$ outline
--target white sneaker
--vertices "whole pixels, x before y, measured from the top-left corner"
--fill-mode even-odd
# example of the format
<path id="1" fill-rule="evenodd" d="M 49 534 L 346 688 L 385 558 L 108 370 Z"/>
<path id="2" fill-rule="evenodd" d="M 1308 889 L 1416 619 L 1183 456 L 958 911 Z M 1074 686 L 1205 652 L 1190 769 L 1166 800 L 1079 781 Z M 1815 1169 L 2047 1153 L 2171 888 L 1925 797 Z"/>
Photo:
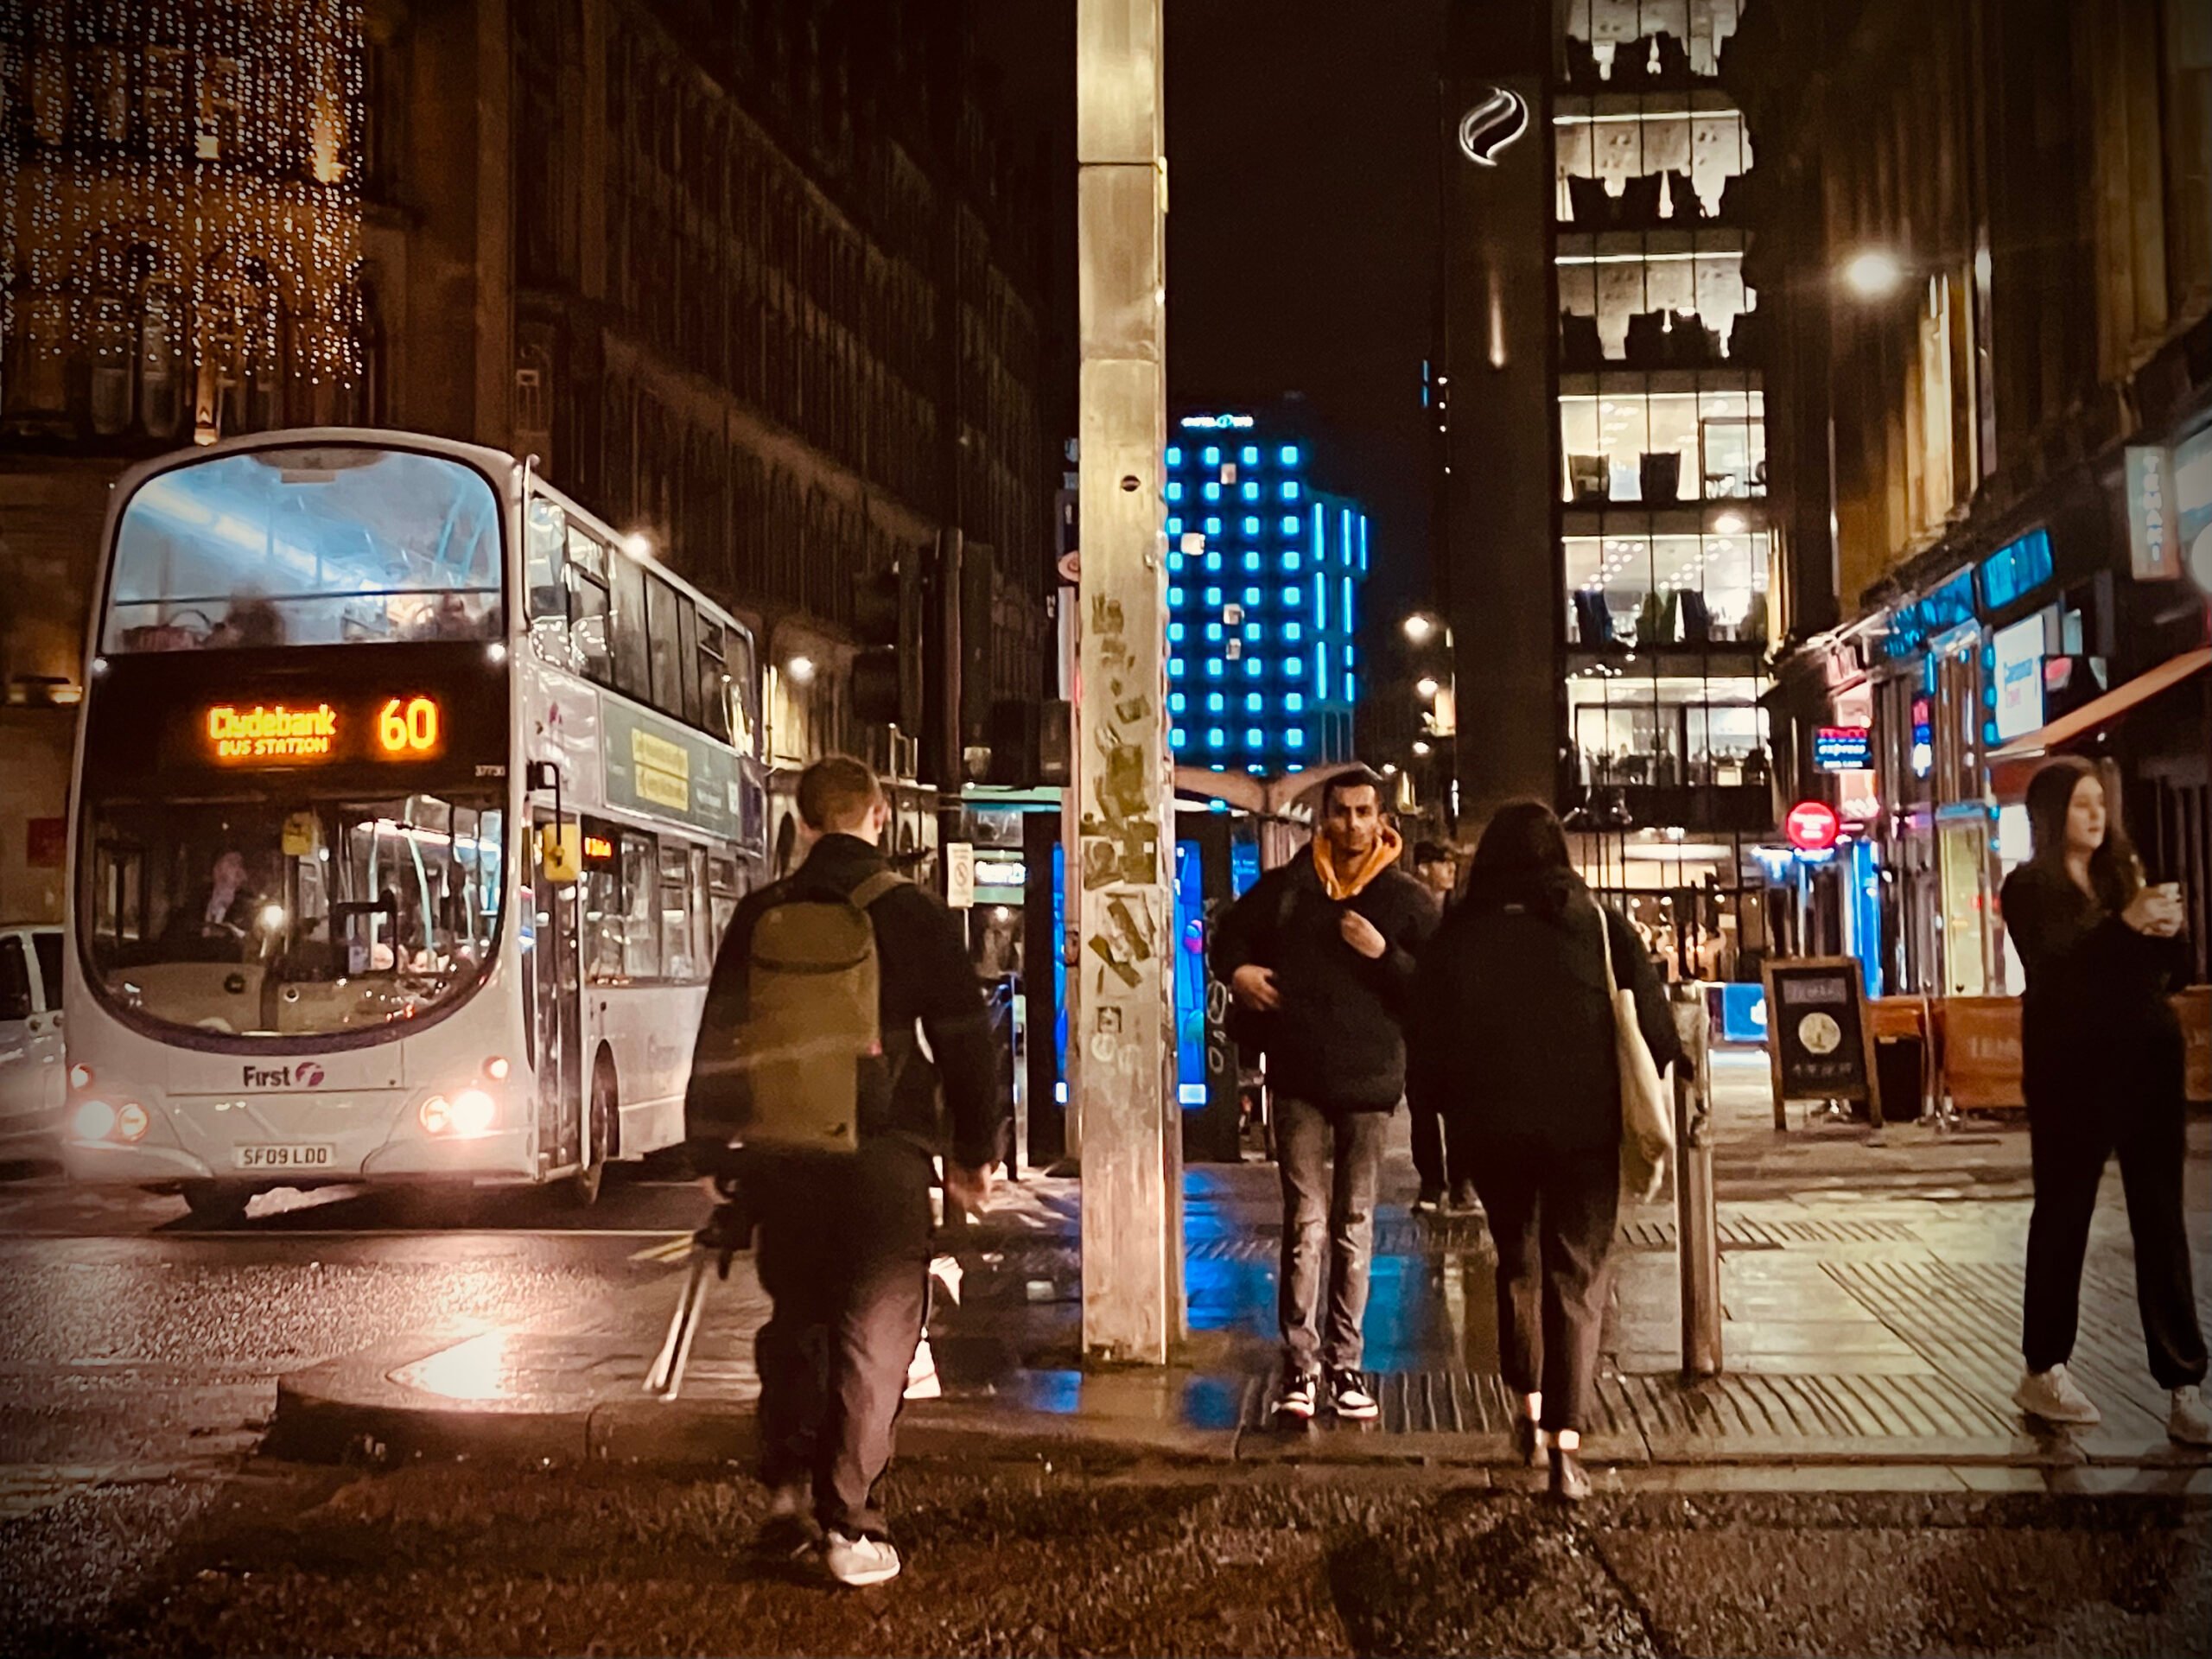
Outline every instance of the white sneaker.
<path id="1" fill-rule="evenodd" d="M 2171 1390 L 2168 1431 L 2170 1438 L 2179 1444 L 2200 1446 L 2212 1446 L 2212 1418 L 2197 1386 L 2189 1386 Z"/>
<path id="2" fill-rule="evenodd" d="M 2026 1373 L 2014 1392 L 2013 1402 L 2025 1414 L 2053 1425 L 2093 1426 L 2101 1421 L 2101 1411 L 2074 1382 L 2063 1363 L 2045 1371 Z"/>
<path id="3" fill-rule="evenodd" d="M 823 1541 L 822 1558 L 825 1570 L 833 1580 L 847 1587 L 865 1587 L 887 1582 L 898 1575 L 902 1566 L 896 1548 L 887 1540 L 863 1536 L 855 1538 L 832 1529 Z"/>

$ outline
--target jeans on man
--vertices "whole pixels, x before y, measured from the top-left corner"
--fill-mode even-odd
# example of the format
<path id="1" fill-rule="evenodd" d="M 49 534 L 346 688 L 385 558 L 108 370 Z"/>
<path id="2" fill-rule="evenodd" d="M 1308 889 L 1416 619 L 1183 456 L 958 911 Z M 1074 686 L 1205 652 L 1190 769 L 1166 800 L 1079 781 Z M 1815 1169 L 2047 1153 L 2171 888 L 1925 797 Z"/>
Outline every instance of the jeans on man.
<path id="1" fill-rule="evenodd" d="M 1360 1369 L 1363 1353 L 1363 1321 L 1369 1293 L 1374 1211 L 1389 1117 L 1388 1111 L 1348 1111 L 1290 1096 L 1277 1101 L 1276 1140 L 1285 1214 L 1278 1306 L 1282 1339 L 1288 1361 L 1300 1372 Z"/>
<path id="2" fill-rule="evenodd" d="M 774 1310 L 755 1340 L 760 1384 L 760 1477 L 772 1488 L 810 1487 L 818 1522 L 851 1536 L 882 1534 L 884 1524 L 874 1491 L 893 1454 L 895 1421 L 925 1319 L 931 1236 L 930 1160 L 913 1143 L 887 1140 L 866 1142 L 854 1155 L 787 1155 L 762 1160 L 747 1173 L 748 1196 L 759 1216 L 755 1265 Z"/>

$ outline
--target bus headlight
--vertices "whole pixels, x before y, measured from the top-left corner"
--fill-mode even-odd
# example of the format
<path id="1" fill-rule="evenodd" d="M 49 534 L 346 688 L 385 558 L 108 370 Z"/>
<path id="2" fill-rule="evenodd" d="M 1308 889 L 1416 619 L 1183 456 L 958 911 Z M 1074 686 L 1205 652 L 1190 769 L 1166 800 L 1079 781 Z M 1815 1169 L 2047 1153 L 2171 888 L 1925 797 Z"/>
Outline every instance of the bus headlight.
<path id="1" fill-rule="evenodd" d="M 470 1087 L 458 1091 L 452 1103 L 452 1117 L 454 1132 L 463 1135 L 481 1135 L 491 1128 L 497 1116 L 497 1103 L 490 1094 L 480 1088 Z"/>
<path id="2" fill-rule="evenodd" d="M 149 1125 L 149 1115 L 142 1105 L 135 1102 L 125 1102 L 118 1108 L 115 1114 L 115 1136 L 124 1141 L 135 1143 L 144 1136 Z"/>
<path id="3" fill-rule="evenodd" d="M 105 1101 L 92 1099 L 83 1102 L 75 1111 L 72 1122 L 72 1135 L 79 1141 L 96 1141 L 106 1140 L 118 1126 L 118 1115 L 115 1108 Z"/>
<path id="4" fill-rule="evenodd" d="M 435 1094 L 424 1100 L 417 1113 L 424 1131 L 434 1136 L 475 1137 L 489 1132 L 498 1118 L 498 1103 L 493 1095 L 480 1088 L 471 1086 L 458 1090 L 450 1097 Z"/>
<path id="5" fill-rule="evenodd" d="M 81 1063 L 71 1065 L 68 1075 L 68 1081 L 72 1088 L 79 1090 L 89 1089 L 92 1084 L 94 1075 L 90 1067 Z"/>

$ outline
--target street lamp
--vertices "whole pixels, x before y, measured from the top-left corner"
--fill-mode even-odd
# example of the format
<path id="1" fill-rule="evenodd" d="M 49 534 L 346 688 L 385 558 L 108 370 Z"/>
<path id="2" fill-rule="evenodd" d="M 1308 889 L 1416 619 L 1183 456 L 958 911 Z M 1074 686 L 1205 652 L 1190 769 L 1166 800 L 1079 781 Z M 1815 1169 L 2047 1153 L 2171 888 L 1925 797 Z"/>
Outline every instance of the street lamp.
<path id="1" fill-rule="evenodd" d="M 802 687 L 810 684 L 816 677 L 817 666 L 811 658 L 799 653 L 791 658 L 786 664 L 786 672 L 794 683 Z"/>
<path id="2" fill-rule="evenodd" d="M 626 550 L 634 557 L 642 560 L 652 559 L 654 556 L 655 549 L 652 537 L 646 531 L 640 530 L 630 532 L 623 537 L 623 545 Z"/>
<path id="3" fill-rule="evenodd" d="M 1904 280 L 1904 267 L 1895 254 L 1879 248 L 1867 248 L 1853 256 L 1842 267 L 1840 274 L 1845 284 L 1859 297 L 1867 300 L 1883 299 L 1896 292 Z"/>
<path id="4" fill-rule="evenodd" d="M 1411 747 L 1411 751 L 1417 757 L 1427 758 L 1432 752 L 1432 746 L 1424 740 L 1415 740 Z"/>
<path id="5" fill-rule="evenodd" d="M 1415 690 L 1423 700 L 1433 699 L 1440 689 L 1440 683 L 1433 675 L 1424 675 L 1416 683 Z"/>

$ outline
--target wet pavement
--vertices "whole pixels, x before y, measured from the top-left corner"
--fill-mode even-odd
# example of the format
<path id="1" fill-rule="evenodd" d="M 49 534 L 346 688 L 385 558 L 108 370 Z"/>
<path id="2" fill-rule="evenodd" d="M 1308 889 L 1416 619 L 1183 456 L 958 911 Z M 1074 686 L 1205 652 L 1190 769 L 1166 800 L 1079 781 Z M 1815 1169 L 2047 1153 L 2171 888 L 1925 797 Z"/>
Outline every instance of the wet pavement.
<path id="1" fill-rule="evenodd" d="M 1642 1206 L 1624 1217 L 1590 1459 L 1632 1480 L 1637 1471 L 1714 1464 L 1788 1465 L 1816 1485 L 1815 1469 L 1903 1462 L 2028 1470 L 2063 1486 L 2083 1466 L 2147 1469 L 2161 1491 L 2212 1489 L 2206 1457 L 2166 1440 L 2164 1397 L 2145 1371 L 2118 1177 L 2111 1177 L 2093 1236 L 2076 1372 L 2106 1409 L 2101 1427 L 2070 1435 L 2033 1433 L 2010 1404 L 2027 1211 L 2024 1132 L 2016 1125 L 1892 1128 L 1886 1147 L 1868 1147 L 1864 1127 L 1825 1123 L 1772 1129 L 1763 1059 L 1726 1055 L 1718 1066 L 1724 1376 L 1688 1383 L 1680 1377 L 1680 1308 L 1672 1205 Z M 1080 1363 L 1079 1184 L 1041 1178 L 1020 1182 L 986 1219 L 949 1237 L 961 1272 L 959 1300 L 939 1297 L 931 1335 L 944 1398 L 912 1405 L 901 1433 L 910 1450 L 1097 1447 L 1218 1461 L 1396 1460 L 1487 1465 L 1505 1457 L 1509 1407 L 1498 1380 L 1491 1250 L 1478 1217 L 1421 1217 L 1390 1202 L 1379 1213 L 1365 1363 L 1384 1408 L 1381 1423 L 1281 1436 L 1271 1426 L 1279 1204 L 1269 1166 L 1195 1166 L 1186 1179 L 1186 1278 L 1192 1334 L 1178 1365 L 1163 1371 L 1088 1371 Z M 663 1338 L 689 1243 L 678 1231 L 636 1251 L 642 1274 L 607 1298 L 444 1341 L 415 1334 L 290 1376 L 278 1400 L 275 1442 L 288 1453 L 320 1457 L 483 1452 L 528 1457 L 659 1462 L 747 1455 L 756 1385 L 750 1343 L 767 1308 L 743 1256 L 712 1295 L 681 1401 L 647 1400 L 641 1380 Z M 2193 1125 L 2190 1200 L 2200 1217 L 2212 1194 L 2212 1125 Z M 2212 1314 L 2212 1241 L 2198 1235 L 2199 1298 Z M 1402 1130 L 1385 1192 L 1408 1191 Z M 1795 1196 L 1746 1196 L 1783 1181 Z"/>

